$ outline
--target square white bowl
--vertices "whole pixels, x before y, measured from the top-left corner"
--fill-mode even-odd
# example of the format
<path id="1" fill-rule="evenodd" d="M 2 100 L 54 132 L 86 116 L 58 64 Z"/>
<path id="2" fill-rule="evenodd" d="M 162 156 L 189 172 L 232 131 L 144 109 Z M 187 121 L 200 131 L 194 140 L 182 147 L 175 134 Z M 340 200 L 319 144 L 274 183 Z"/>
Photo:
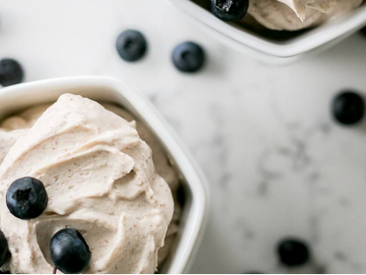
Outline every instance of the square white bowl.
<path id="1" fill-rule="evenodd" d="M 113 78 L 103 77 L 73 77 L 69 78 L 62 78 L 39 81 L 16 85 L 0 89 L 0 120 L 13 113 L 38 104 L 56 101 L 59 96 L 64 93 L 70 93 L 77 94 L 98 101 L 108 102 L 118 104 L 127 110 L 135 117 L 147 126 L 152 133 L 157 137 L 167 152 L 180 175 L 185 188 L 186 201 L 182 213 L 179 232 L 174 242 L 171 254 L 161 268 L 159 266 L 159 272 L 172 274 L 183 273 L 187 273 L 191 264 L 203 233 L 207 218 L 207 197 L 205 188 L 206 184 L 205 180 L 200 171 L 181 146 L 150 103 L 132 87 L 124 82 Z"/>
<path id="2" fill-rule="evenodd" d="M 277 41 L 262 36 L 254 32 L 241 27 L 235 26 L 217 18 L 209 11 L 203 8 L 190 0 L 168 0 L 183 11 L 205 25 L 207 30 L 209 31 L 219 39 L 230 46 L 238 50 L 249 54 L 263 61 L 271 63 L 284 63 L 295 60 L 308 55 L 316 53 L 329 47 L 339 42 L 358 30 L 366 24 L 366 3 L 359 8 L 348 14 L 329 20 L 321 25 L 300 34 L 287 40 Z"/>

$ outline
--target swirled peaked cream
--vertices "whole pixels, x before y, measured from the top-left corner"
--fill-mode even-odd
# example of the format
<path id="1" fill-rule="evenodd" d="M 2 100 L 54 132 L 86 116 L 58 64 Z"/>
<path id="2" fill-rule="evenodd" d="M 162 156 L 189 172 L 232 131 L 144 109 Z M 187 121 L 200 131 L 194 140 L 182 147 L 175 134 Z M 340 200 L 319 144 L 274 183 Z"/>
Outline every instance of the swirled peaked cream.
<path id="1" fill-rule="evenodd" d="M 275 30 L 287 30 L 291 31 L 303 29 L 318 25 L 332 17 L 334 17 L 351 11 L 362 4 L 363 0 L 251 0 L 249 3 L 248 13 L 262 25 L 267 28 Z M 245 23 L 248 18 L 244 17 L 243 21 Z"/>
<path id="2" fill-rule="evenodd" d="M 107 110 L 96 102 L 76 95 L 64 94 L 36 120 L 35 124 L 28 130 L 17 130 L 7 137 L 10 144 L 15 140 L 0 167 L 0 226 L 8 240 L 11 257 L 5 269 L 9 268 L 12 273 L 52 273 L 53 267 L 49 251 L 50 238 L 59 230 L 68 227 L 73 228 L 82 233 L 92 252 L 92 259 L 89 267 L 85 273 L 153 273 L 157 266 L 159 248 L 163 246 L 167 230 L 173 214 L 174 204 L 170 188 L 164 179 L 156 173 L 150 148 L 140 137 L 133 122 L 128 122 L 119 116 Z M 46 211 L 38 218 L 26 221 L 18 219 L 12 215 L 6 207 L 5 196 L 7 189 L 13 181 L 24 176 L 29 176 L 39 179 L 45 185 L 49 199 Z"/>

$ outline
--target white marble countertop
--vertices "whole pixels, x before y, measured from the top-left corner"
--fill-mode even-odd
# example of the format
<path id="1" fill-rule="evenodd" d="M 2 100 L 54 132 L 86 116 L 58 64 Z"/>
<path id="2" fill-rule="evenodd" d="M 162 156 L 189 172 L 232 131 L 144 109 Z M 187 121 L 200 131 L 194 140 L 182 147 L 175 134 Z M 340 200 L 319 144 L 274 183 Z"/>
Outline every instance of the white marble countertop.
<path id="1" fill-rule="evenodd" d="M 329 106 L 333 95 L 343 88 L 355 89 L 366 95 L 366 39 L 357 34 L 327 52 L 312 59 L 281 67 L 267 66 L 228 48 L 210 36 L 194 21 L 163 0 L 114 0 L 106 1 L 84 0 L 75 1 L 19 0 L 0 0 L 0 57 L 13 57 L 21 63 L 26 73 L 26 81 L 55 77 L 78 75 L 109 75 L 126 80 L 134 85 L 153 102 L 186 144 L 206 174 L 211 187 L 211 209 L 208 229 L 191 272 L 200 273 L 241 273 L 253 270 L 264 272 L 316 272 L 357 273 L 366 271 L 366 123 L 356 127 L 342 127 L 331 121 Z M 279 239 L 287 236 L 298 236 L 310 242 L 313 255 L 313 263 L 300 270 L 285 270 L 278 264 L 274 248 Z M 175 45 L 186 40 L 196 41 L 205 48 L 208 58 L 207 66 L 200 74 L 184 75 L 175 70 L 170 60 L 171 51 Z M 135 64 L 122 62 L 115 49 L 115 38 L 125 28 L 137 28 L 145 34 L 149 43 L 149 52 L 144 60 Z"/>

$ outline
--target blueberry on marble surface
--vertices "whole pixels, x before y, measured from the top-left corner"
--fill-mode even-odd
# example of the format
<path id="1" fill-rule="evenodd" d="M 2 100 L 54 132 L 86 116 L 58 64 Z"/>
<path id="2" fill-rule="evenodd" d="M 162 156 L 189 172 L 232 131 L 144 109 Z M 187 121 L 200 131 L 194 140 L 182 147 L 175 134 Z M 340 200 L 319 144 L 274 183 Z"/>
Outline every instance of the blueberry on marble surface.
<path id="1" fill-rule="evenodd" d="M 211 0 L 211 11 L 214 15 L 222 20 L 227 21 L 237 21 L 241 19 L 246 15 L 248 8 L 249 4 L 249 0 Z"/>
<path id="2" fill-rule="evenodd" d="M 69 228 L 65 228 L 57 232 L 52 238 L 50 244 L 50 252 L 52 260 L 56 268 L 62 272 L 66 274 L 72 274 L 81 273 L 86 270 L 90 262 L 92 253 L 91 252 L 88 245 L 82 235 L 77 230 Z"/>
<path id="3" fill-rule="evenodd" d="M 307 245 L 304 241 L 294 238 L 287 238 L 282 240 L 278 243 L 277 250 L 278 256 L 281 263 L 286 266 L 291 267 L 299 266 L 304 264 L 308 262 L 310 255 L 309 249 Z"/>
<path id="4" fill-rule="evenodd" d="M 351 91 L 344 91 L 337 95 L 333 100 L 331 108 L 332 114 L 335 120 L 340 123 L 346 125 L 352 125 L 357 123 L 361 121 L 364 116 L 365 109 L 364 100 L 360 95 L 355 92 Z"/>
<path id="5" fill-rule="evenodd" d="M 9 258 L 10 254 L 8 247 L 8 243 L 6 238 L 3 232 L 0 229 L 0 267 L 5 263 L 8 258 Z"/>
<path id="6" fill-rule="evenodd" d="M 179 71 L 187 73 L 193 73 L 199 71 L 203 67 L 205 60 L 205 55 L 203 50 L 201 46 L 193 42 L 184 42 L 175 47 L 174 51 L 173 49 L 172 59 L 175 66 Z"/>
<path id="7" fill-rule="evenodd" d="M 12 85 L 21 83 L 23 79 L 23 70 L 21 66 L 16 60 L 8 58 L 0 60 L 0 84 L 5 87 Z"/>
<path id="8" fill-rule="evenodd" d="M 48 202 L 48 196 L 44 186 L 42 182 L 37 179 L 30 177 L 25 177 L 16 180 L 11 184 L 6 194 L 6 203 L 9 210 L 14 216 L 20 219 L 26 220 L 33 219 L 39 216 L 43 213 L 47 206 Z"/>
<path id="9" fill-rule="evenodd" d="M 116 42 L 116 47 L 117 51 L 122 59 L 129 62 L 134 62 L 140 60 L 145 54 L 147 50 L 147 42 L 143 34 L 136 30 L 126 30 L 119 35 Z"/>

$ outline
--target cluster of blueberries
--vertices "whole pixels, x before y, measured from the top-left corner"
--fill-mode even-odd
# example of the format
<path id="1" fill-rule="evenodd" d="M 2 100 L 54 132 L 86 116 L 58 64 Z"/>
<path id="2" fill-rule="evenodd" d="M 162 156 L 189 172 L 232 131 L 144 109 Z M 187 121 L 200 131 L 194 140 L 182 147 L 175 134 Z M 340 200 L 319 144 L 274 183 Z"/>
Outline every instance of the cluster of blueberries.
<path id="1" fill-rule="evenodd" d="M 193 73 L 197 72 L 203 68 L 205 61 L 205 53 L 202 47 L 195 42 L 187 41 L 176 46 L 173 51 L 171 56 L 174 66 L 180 71 L 184 73 Z M 148 49 L 148 44 L 144 35 L 140 31 L 130 29 L 122 32 L 118 37 L 116 41 L 116 49 L 121 58 L 128 62 L 136 62 L 143 58 Z M 16 60 L 9 58 L 0 59 L 0 85 L 5 87 L 23 82 L 24 75 L 23 68 Z"/>
<path id="2" fill-rule="evenodd" d="M 205 59 L 205 55 L 203 50 L 201 46 L 196 43 L 192 42 L 184 42 L 175 47 L 172 54 L 172 59 L 173 63 L 178 70 L 185 73 L 193 73 L 199 71 L 203 67 Z M 146 52 L 148 47 L 147 42 L 143 34 L 136 30 L 129 29 L 121 33 L 118 37 L 116 43 L 116 47 L 117 51 L 122 59 L 128 62 L 134 62 L 140 60 L 144 56 Z"/>
<path id="3" fill-rule="evenodd" d="M 91 252 L 88 245 L 82 235 L 77 230 L 70 228 L 66 228 L 60 230 L 53 235 L 50 242 L 50 255 L 55 267 L 54 274 L 59 270 L 66 274 L 82 273 L 89 265 L 91 257 Z M 29 220 L 34 219 L 41 215 L 47 207 L 48 201 L 48 196 L 45 188 L 42 182 L 37 179 L 30 177 L 25 177 L 16 180 L 11 184 L 6 194 L 6 203 L 10 213 L 20 220 Z M 11 257 L 7 240 L 3 232 L 0 229 L 0 267 Z"/>

